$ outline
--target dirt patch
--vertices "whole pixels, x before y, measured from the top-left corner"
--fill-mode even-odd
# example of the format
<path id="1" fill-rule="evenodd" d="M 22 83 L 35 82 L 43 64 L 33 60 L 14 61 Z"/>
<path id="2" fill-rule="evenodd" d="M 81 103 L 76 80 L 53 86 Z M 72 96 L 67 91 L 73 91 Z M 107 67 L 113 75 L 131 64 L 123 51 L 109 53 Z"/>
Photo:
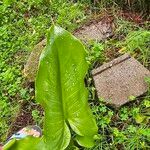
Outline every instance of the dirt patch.
<path id="1" fill-rule="evenodd" d="M 119 13 L 118 11 L 118 16 L 122 17 L 131 22 L 133 22 L 137 24 L 142 26 L 143 25 L 145 21 L 149 21 L 147 19 L 149 18 L 144 18 L 142 14 L 134 12 L 128 11 L 120 11 Z"/>
<path id="2" fill-rule="evenodd" d="M 40 112 L 41 117 L 43 114 L 43 110 L 40 106 L 35 104 L 31 102 L 25 102 L 23 103 L 22 103 L 19 114 L 17 116 L 14 121 L 10 126 L 10 128 L 8 132 L 8 136 L 6 137 L 10 137 L 11 135 L 24 127 L 28 126 L 29 125 L 35 125 L 35 122 L 32 117 L 32 110 L 38 109 Z"/>
<path id="3" fill-rule="evenodd" d="M 119 49 L 118 49 L 114 47 L 115 48 L 107 49 L 106 50 L 105 56 L 106 54 L 106 56 L 109 60 L 110 61 L 120 56 Z"/>

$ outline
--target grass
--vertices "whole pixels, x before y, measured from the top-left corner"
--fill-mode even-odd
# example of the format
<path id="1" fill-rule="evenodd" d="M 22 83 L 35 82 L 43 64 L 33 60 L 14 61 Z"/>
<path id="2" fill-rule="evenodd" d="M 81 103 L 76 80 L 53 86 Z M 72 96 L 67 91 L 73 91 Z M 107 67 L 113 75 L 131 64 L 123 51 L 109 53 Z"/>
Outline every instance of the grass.
<path id="1" fill-rule="evenodd" d="M 53 22 L 65 28 L 70 31 L 72 31 L 80 26 L 90 15 L 99 13 L 106 9 L 107 6 L 111 6 L 113 9 L 111 12 L 115 19 L 115 24 L 116 28 L 114 37 L 103 42 L 91 42 L 86 44 L 88 51 L 87 59 L 90 65 L 90 70 L 114 58 L 107 53 L 116 53 L 120 55 L 125 52 L 129 52 L 148 68 L 150 68 L 149 37 L 150 37 L 147 24 L 143 25 L 142 27 L 119 16 L 116 14 L 118 8 L 117 4 L 112 1 L 101 1 L 100 5 L 98 4 L 94 5 L 90 0 L 81 0 L 77 2 L 69 1 L 53 1 L 51 2 L 46 0 L 30 1 L 25 0 L 19 1 L 13 1 L 13 3 L 6 1 L 0 6 L 1 14 L 1 34 L 0 47 L 0 82 L 1 80 L 0 89 L 0 141 L 5 142 L 10 126 L 20 111 L 21 105 L 27 102 L 31 105 L 35 105 L 34 93 L 34 88 L 28 84 L 26 82 L 22 75 L 22 70 L 28 56 L 35 44 L 44 38 L 47 30 Z M 100 139 L 96 141 L 96 146 L 90 150 L 111 149 L 123 149 L 127 150 L 144 149 L 149 149 L 150 137 L 149 119 L 150 99 L 150 90 L 143 96 L 117 110 L 114 109 L 107 106 L 99 99 L 95 95 L 95 90 L 90 73 L 88 76 L 88 87 L 90 92 L 89 101 L 91 108 L 96 119 L 99 130 Z M 35 107 L 31 112 L 35 124 L 40 125 L 42 124 L 40 111 Z M 150 84 L 150 79 L 145 80 Z"/>

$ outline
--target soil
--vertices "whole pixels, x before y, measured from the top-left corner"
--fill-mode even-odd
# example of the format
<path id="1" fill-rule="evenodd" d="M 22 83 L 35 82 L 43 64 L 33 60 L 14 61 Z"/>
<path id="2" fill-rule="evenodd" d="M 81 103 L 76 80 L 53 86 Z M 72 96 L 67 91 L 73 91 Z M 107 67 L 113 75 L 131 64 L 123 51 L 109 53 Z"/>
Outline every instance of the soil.
<path id="1" fill-rule="evenodd" d="M 32 110 L 35 110 L 36 109 L 40 111 L 40 115 L 43 116 L 43 109 L 38 105 L 33 102 L 26 102 L 22 103 L 22 104 L 20 108 L 20 111 L 14 121 L 10 126 L 11 128 L 9 129 L 7 137 L 9 137 L 16 132 L 24 127 L 28 126 L 29 125 L 34 125 L 36 124 L 32 117 Z"/>
<path id="2" fill-rule="evenodd" d="M 141 24 L 145 21 L 143 17 L 138 13 L 133 12 L 121 11 L 121 13 L 120 11 L 118 15 L 123 17 L 127 20 L 133 22 L 137 24 Z"/>

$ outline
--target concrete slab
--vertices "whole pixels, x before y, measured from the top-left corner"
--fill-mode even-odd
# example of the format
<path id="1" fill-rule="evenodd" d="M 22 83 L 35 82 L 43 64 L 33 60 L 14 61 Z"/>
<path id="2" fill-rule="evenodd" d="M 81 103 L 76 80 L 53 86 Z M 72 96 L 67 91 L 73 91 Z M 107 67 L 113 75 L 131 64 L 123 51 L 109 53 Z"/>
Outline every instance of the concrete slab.
<path id="1" fill-rule="evenodd" d="M 113 35 L 113 24 L 112 19 L 108 17 L 105 17 L 100 20 L 94 21 L 87 25 L 86 24 L 80 28 L 75 32 L 74 31 L 74 35 L 83 41 L 97 40 L 98 41 L 104 40 Z"/>
<path id="2" fill-rule="evenodd" d="M 92 73 L 98 97 L 103 99 L 106 103 L 110 104 L 116 107 L 119 107 L 124 104 L 130 101 L 130 97 L 132 96 L 137 97 L 145 93 L 148 89 L 148 85 L 145 83 L 144 78 L 146 77 L 150 77 L 150 71 L 147 69 L 135 59 L 131 57 L 127 54 L 117 58 L 110 62 L 103 65 L 98 68 L 93 70 Z"/>

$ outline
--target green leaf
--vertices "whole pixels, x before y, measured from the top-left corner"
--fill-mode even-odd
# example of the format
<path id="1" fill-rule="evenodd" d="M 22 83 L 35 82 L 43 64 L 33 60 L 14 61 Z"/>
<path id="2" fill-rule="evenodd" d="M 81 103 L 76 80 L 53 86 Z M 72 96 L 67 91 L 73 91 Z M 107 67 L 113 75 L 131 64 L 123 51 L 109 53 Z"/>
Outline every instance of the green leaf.
<path id="1" fill-rule="evenodd" d="M 53 26 L 50 30 L 48 35 L 47 46 L 45 50 L 42 54 L 40 60 L 40 64 L 39 69 L 36 80 L 36 97 L 37 101 L 41 103 L 45 111 L 45 117 L 44 136 L 50 147 L 49 149 L 55 150 L 65 149 L 68 145 L 70 141 L 70 137 L 69 124 L 72 129 L 77 135 L 78 143 L 86 147 L 91 147 L 94 145 L 93 141 L 94 141 L 93 137 L 97 132 L 97 127 L 87 102 L 88 97 L 88 93 L 85 87 L 84 82 L 84 78 L 87 72 L 88 67 L 87 63 L 85 59 L 86 55 L 85 49 L 79 40 L 77 39 L 68 32 L 61 28 Z"/>
<path id="2" fill-rule="evenodd" d="M 32 150 L 46 150 L 44 146 L 46 145 L 43 143 L 43 139 L 42 138 L 38 138 L 30 137 L 31 136 L 28 137 L 20 140 L 16 140 L 14 139 L 9 142 L 3 147 L 3 150 L 28 150 L 32 148 Z"/>
<path id="3" fill-rule="evenodd" d="M 146 118 L 147 117 L 141 114 L 137 114 L 135 117 L 136 124 L 137 123 L 139 124 L 142 123 Z"/>
<path id="4" fill-rule="evenodd" d="M 12 149 L 19 150 L 27 150 L 30 146 L 34 150 L 64 150 L 69 145 L 71 137 L 70 128 L 76 133 L 76 139 L 78 143 L 82 146 L 86 147 L 90 147 L 94 146 L 94 138 L 97 133 L 97 126 L 87 102 L 88 98 L 88 92 L 86 88 L 85 89 L 84 78 L 88 69 L 87 63 L 85 59 L 86 55 L 85 49 L 81 42 L 69 33 L 60 27 L 52 26 L 48 34 L 47 45 L 45 49 L 42 53 L 40 58 L 40 62 L 35 84 L 36 90 L 36 100 L 41 104 L 45 111 L 44 132 L 43 138 L 33 138 L 29 140 L 27 139 L 20 140 L 15 142 Z M 11 148 L 8 150 L 12 150 Z"/>

